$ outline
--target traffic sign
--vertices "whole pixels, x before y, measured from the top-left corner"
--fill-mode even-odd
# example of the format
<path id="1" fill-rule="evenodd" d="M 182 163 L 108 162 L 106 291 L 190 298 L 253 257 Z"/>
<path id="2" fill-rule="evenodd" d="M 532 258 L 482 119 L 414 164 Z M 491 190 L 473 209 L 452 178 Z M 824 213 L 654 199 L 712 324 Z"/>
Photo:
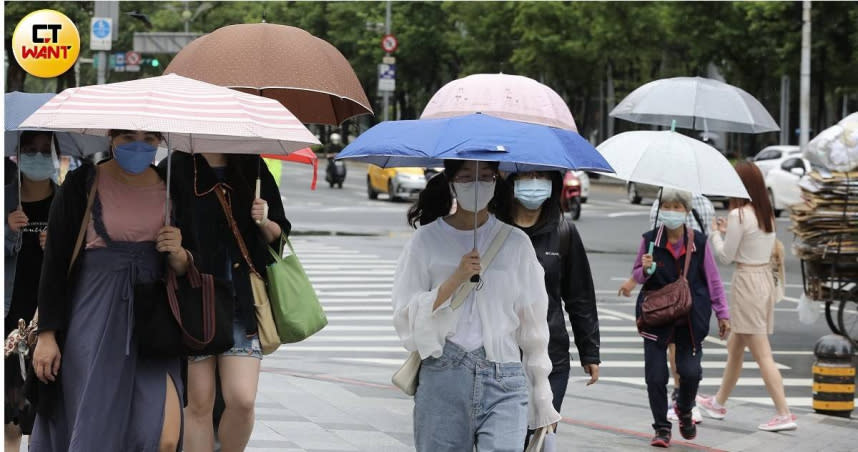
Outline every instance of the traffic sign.
<path id="1" fill-rule="evenodd" d="M 132 51 L 130 51 L 125 53 L 125 59 L 127 64 L 130 65 L 139 65 L 142 61 L 142 57 L 140 53 Z"/>
<path id="2" fill-rule="evenodd" d="M 124 72 L 126 69 L 126 60 L 125 53 L 118 52 L 110 55 L 110 67 L 116 72 Z"/>
<path id="3" fill-rule="evenodd" d="M 395 91 L 396 68 L 395 64 L 385 64 L 383 63 L 378 65 L 378 90 L 383 92 L 386 91 L 391 92 Z"/>
<path id="4" fill-rule="evenodd" d="M 398 47 L 398 41 L 396 37 L 392 34 L 388 34 L 382 37 L 381 46 L 384 51 L 388 53 L 393 53 Z"/>
<path id="5" fill-rule="evenodd" d="M 101 51 L 106 51 L 111 50 L 112 23 L 112 19 L 107 17 L 94 17 L 91 22 L 90 45 L 90 50 Z"/>

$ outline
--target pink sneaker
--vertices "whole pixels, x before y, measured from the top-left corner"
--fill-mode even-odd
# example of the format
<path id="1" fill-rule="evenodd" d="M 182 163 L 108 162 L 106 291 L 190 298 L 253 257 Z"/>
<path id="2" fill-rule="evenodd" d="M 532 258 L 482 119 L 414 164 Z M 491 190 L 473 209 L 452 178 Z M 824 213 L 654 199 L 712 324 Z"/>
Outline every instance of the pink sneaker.
<path id="1" fill-rule="evenodd" d="M 791 414 L 786 416 L 774 416 L 768 423 L 759 425 L 758 428 L 764 431 L 774 432 L 790 430 L 796 430 L 798 427 L 796 421 L 797 417 Z"/>
<path id="2" fill-rule="evenodd" d="M 714 396 L 706 396 L 698 395 L 696 398 L 697 406 L 709 417 L 720 420 L 724 419 L 727 413 L 727 409 L 716 402 Z"/>

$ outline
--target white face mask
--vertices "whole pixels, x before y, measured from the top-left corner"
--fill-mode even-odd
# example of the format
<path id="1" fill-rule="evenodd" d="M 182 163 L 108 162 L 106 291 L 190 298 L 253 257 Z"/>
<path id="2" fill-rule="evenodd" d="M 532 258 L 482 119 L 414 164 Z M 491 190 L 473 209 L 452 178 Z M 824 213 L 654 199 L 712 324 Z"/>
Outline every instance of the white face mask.
<path id="1" fill-rule="evenodd" d="M 496 181 L 488 182 L 481 182 L 455 183 L 452 184 L 456 199 L 460 207 L 465 210 L 471 212 L 478 212 L 484 210 L 493 198 L 495 190 Z"/>

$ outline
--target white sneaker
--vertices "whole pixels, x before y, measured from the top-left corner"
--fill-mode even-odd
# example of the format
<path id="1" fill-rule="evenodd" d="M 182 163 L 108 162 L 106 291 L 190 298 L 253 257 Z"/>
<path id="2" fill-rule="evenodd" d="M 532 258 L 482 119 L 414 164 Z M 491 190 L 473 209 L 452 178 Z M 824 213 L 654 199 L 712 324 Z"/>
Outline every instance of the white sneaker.
<path id="1" fill-rule="evenodd" d="M 692 408 L 692 418 L 694 423 L 698 424 L 702 423 L 703 417 L 701 412 L 699 408 L 696 406 Z M 679 419 L 675 411 L 671 408 L 669 408 L 667 414 L 667 419 L 672 422 L 678 422 Z"/>
<path id="2" fill-rule="evenodd" d="M 700 409 L 696 406 L 692 408 L 692 417 L 694 424 L 698 424 L 702 423 L 703 417 Z"/>
<path id="3" fill-rule="evenodd" d="M 724 407 L 717 404 L 714 396 L 707 397 L 707 396 L 698 395 L 696 398 L 697 406 L 699 406 L 706 415 L 712 418 L 720 420 L 725 418 L 728 410 Z"/>
<path id="4" fill-rule="evenodd" d="M 679 420 L 678 416 L 675 411 L 672 407 L 669 407 L 667 413 L 667 417 L 668 421 L 673 422 L 678 422 Z"/>
<path id="5" fill-rule="evenodd" d="M 798 427 L 795 415 L 788 415 L 786 416 L 775 416 L 767 423 L 758 425 L 758 429 L 765 431 L 774 432 L 789 430 L 796 430 Z"/>

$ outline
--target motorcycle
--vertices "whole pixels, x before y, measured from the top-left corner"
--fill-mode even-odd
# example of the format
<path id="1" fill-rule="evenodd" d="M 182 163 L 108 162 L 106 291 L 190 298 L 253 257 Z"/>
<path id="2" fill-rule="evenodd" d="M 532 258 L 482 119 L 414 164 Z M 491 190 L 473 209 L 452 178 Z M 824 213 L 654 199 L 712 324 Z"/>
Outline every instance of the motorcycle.
<path id="1" fill-rule="evenodd" d="M 563 211 L 571 213 L 572 219 L 577 221 L 580 217 L 581 213 L 581 184 L 580 180 L 573 171 L 568 171 L 564 177 L 563 186 L 563 191 L 561 197 L 561 207 Z"/>
<path id="2" fill-rule="evenodd" d="M 326 170 L 326 180 L 332 189 L 336 186 L 341 189 L 343 188 L 343 183 L 346 177 L 347 172 L 345 162 L 338 160 L 334 161 L 333 157 L 328 157 L 328 164 Z"/>

